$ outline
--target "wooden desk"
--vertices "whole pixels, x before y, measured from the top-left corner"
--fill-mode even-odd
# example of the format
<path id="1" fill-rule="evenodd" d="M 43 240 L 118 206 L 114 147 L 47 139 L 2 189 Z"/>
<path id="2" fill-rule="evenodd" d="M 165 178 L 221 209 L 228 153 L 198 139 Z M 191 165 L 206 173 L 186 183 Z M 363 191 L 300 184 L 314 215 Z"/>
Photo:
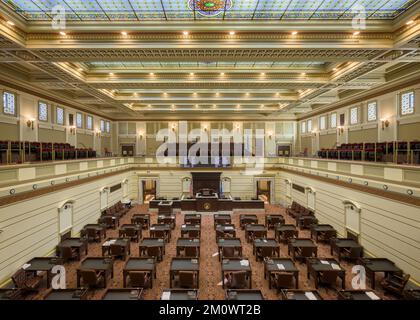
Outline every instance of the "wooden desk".
<path id="1" fill-rule="evenodd" d="M 345 274 L 346 272 L 344 268 L 342 268 L 338 261 L 332 258 L 308 258 L 307 261 L 307 278 L 310 279 L 310 276 L 313 276 L 315 281 L 315 288 L 318 289 L 318 274 L 325 272 L 332 272 L 337 271 L 342 283 L 342 289 L 345 289 Z"/>
<path id="2" fill-rule="evenodd" d="M 173 214 L 169 214 L 171 215 L 158 215 L 158 219 L 157 220 L 158 224 L 165 224 L 170 225 L 172 230 L 175 229 L 176 223 L 176 216 Z"/>
<path id="3" fill-rule="evenodd" d="M 200 239 L 196 238 L 179 238 L 177 241 L 177 245 L 176 249 L 177 255 L 178 257 L 180 255 L 181 251 L 185 250 L 186 247 L 196 247 L 198 252 L 198 255 L 200 255 Z"/>
<path id="4" fill-rule="evenodd" d="M 241 239 L 239 238 L 221 238 L 217 241 L 218 246 L 218 250 L 219 254 L 218 256 L 219 258 L 219 262 L 221 259 L 223 247 L 229 247 L 234 248 L 234 250 L 238 251 L 238 256 L 241 257 L 242 255 L 242 246 Z"/>
<path id="5" fill-rule="evenodd" d="M 193 224 L 195 225 L 199 224 L 201 225 L 202 216 L 199 214 L 185 214 L 184 219 L 184 223 L 187 224 Z"/>
<path id="6" fill-rule="evenodd" d="M 131 256 L 125 264 L 123 271 L 123 286 L 125 289 L 127 282 L 127 278 L 129 274 L 130 271 L 148 272 L 150 275 L 150 287 L 153 287 L 153 278 L 156 278 L 156 265 L 155 260 L 151 258 L 132 257 Z"/>
<path id="7" fill-rule="evenodd" d="M 46 300 L 86 300 L 87 298 L 88 289 L 62 289 L 58 290 L 53 290 L 48 293 L 43 299 Z"/>
<path id="8" fill-rule="evenodd" d="M 131 223 L 134 224 L 139 224 L 141 225 L 143 229 L 148 229 L 150 226 L 150 214 L 134 214 L 131 219 Z"/>
<path id="9" fill-rule="evenodd" d="M 229 214 L 216 214 L 213 216 L 214 220 L 214 227 L 215 229 L 217 225 L 231 224 L 231 215 Z"/>
<path id="10" fill-rule="evenodd" d="M 113 269 L 113 259 L 106 258 L 92 257 L 86 257 L 81 263 L 80 267 L 77 270 L 77 287 L 80 287 L 81 271 L 86 270 L 94 270 L 97 272 L 103 273 L 102 274 L 104 278 L 104 287 L 108 286 L 107 285 L 107 279 L 109 275 L 112 279 L 114 274 Z"/>
<path id="11" fill-rule="evenodd" d="M 238 290 L 240 289 L 230 289 L 226 290 L 226 300 L 246 300 L 253 301 L 264 300 L 263 294 L 262 294 L 261 290 L 244 289 Z"/>
<path id="12" fill-rule="evenodd" d="M 291 224 L 285 224 L 281 225 L 275 225 L 275 238 L 280 242 L 288 241 L 289 240 L 284 237 L 285 233 L 290 233 L 294 234 L 294 237 L 298 237 L 298 231 L 295 225 Z"/>
<path id="13" fill-rule="evenodd" d="M 86 224 L 81 231 L 81 235 L 82 237 L 87 235 L 87 230 L 92 228 L 99 237 L 101 241 L 102 239 L 102 238 L 106 239 L 106 228 L 104 225 L 100 224 Z"/>
<path id="14" fill-rule="evenodd" d="M 160 233 L 164 233 L 166 240 L 166 242 L 170 242 L 171 236 L 171 231 L 172 229 L 170 225 L 166 224 L 153 224 L 150 228 L 150 236 L 158 238 Z"/>
<path id="15" fill-rule="evenodd" d="M 262 224 L 249 224 L 245 226 L 246 238 L 247 242 L 250 242 L 252 237 L 254 233 L 261 233 L 263 238 L 266 238 L 267 236 L 267 231 L 266 227 Z"/>
<path id="16" fill-rule="evenodd" d="M 198 300 L 199 290 L 197 289 L 164 289 L 161 296 L 161 300 Z"/>
<path id="17" fill-rule="evenodd" d="M 196 284 L 198 289 L 199 283 L 199 270 L 200 268 L 199 263 L 199 259 L 197 258 L 172 258 L 172 260 L 170 270 L 170 288 L 172 288 L 173 282 L 176 275 L 181 271 L 191 271 L 195 272 L 196 276 Z"/>
<path id="18" fill-rule="evenodd" d="M 253 214 L 241 214 L 240 217 L 240 223 L 241 229 L 244 229 L 246 225 L 251 224 L 258 224 L 258 219 L 257 215 Z"/>
<path id="19" fill-rule="evenodd" d="M 112 288 L 114 289 L 107 289 L 103 297 L 102 296 L 102 300 L 142 300 L 143 298 L 143 289 L 134 289 L 130 288 L 126 289 L 116 289 Z"/>
<path id="20" fill-rule="evenodd" d="M 317 242 L 319 241 L 319 237 L 321 237 L 323 242 L 324 241 L 328 241 L 327 242 L 331 241 L 332 238 L 336 238 L 337 234 L 337 232 L 334 228 L 334 227 L 328 224 L 315 224 L 310 227 L 311 234 L 311 238 L 312 238 Z"/>
<path id="21" fill-rule="evenodd" d="M 296 251 L 300 250 L 303 248 L 311 248 L 312 252 L 311 257 L 313 254 L 316 258 L 317 256 L 317 246 L 311 239 L 301 238 L 297 238 L 295 239 L 291 239 L 288 245 L 288 254 L 292 256 L 294 261 L 296 258 Z M 297 257 L 304 258 L 308 258 L 299 256 Z"/>
<path id="22" fill-rule="evenodd" d="M 119 246 L 123 249 L 124 253 L 124 260 L 126 256 L 131 254 L 130 245 L 130 240 L 125 238 L 108 238 L 102 245 L 102 256 L 108 255 L 109 257 L 110 253 L 110 249 L 112 244 Z"/>
<path id="23" fill-rule="evenodd" d="M 330 248 L 330 252 L 333 256 L 334 252 L 338 254 L 338 259 L 341 260 L 341 256 L 342 252 L 346 249 L 349 250 L 353 248 L 361 248 L 361 257 L 363 254 L 363 247 L 356 241 L 352 239 L 342 238 L 338 238 L 336 239 L 332 239 L 330 243 L 331 247 Z"/>
<path id="24" fill-rule="evenodd" d="M 195 225 L 191 224 L 185 224 L 181 226 L 181 237 L 185 237 L 183 236 L 187 235 L 187 237 L 190 231 L 194 231 L 198 232 L 198 237 L 202 236 L 201 235 L 201 228 L 199 224 Z"/>
<path id="25" fill-rule="evenodd" d="M 264 239 L 255 239 L 253 245 L 253 254 L 256 255 L 258 249 L 265 247 L 269 247 L 274 248 L 274 252 L 276 253 L 279 258 L 280 256 L 280 247 L 278 242 L 273 238 L 268 238 Z"/>
<path id="26" fill-rule="evenodd" d="M 47 288 L 50 288 L 51 284 L 51 271 L 54 266 L 58 263 L 57 259 L 56 259 L 49 257 L 36 257 L 27 262 L 27 263 L 25 267 L 24 266 L 25 273 L 32 273 L 35 275 L 39 272 L 45 272 L 46 274 Z"/>
<path id="27" fill-rule="evenodd" d="M 139 241 L 142 237 L 142 226 L 137 224 L 125 224 L 121 226 L 119 230 L 119 236 L 122 237 L 128 237 L 127 234 L 130 230 L 133 230 L 135 234 L 136 240 L 136 242 L 140 242 Z"/>
<path id="28" fill-rule="evenodd" d="M 225 273 L 233 272 L 238 271 L 246 271 L 247 275 L 249 279 L 249 289 L 251 289 L 252 285 L 252 275 L 250 262 L 248 259 L 244 258 L 230 258 L 228 259 L 223 259 L 221 264 L 222 268 L 222 287 L 225 288 Z"/>
<path id="29" fill-rule="evenodd" d="M 366 271 L 366 277 L 370 280 L 372 289 L 375 289 L 375 274 L 379 272 L 383 272 L 386 278 L 390 274 L 396 273 L 401 275 L 403 271 L 395 265 L 395 263 L 388 259 L 384 258 L 359 258 L 358 263 L 364 266 Z"/>
<path id="30" fill-rule="evenodd" d="M 282 289 L 281 292 L 282 300 L 323 300 L 318 291 L 316 290 L 298 290 Z"/>
<path id="31" fill-rule="evenodd" d="M 295 278 L 295 286 L 298 290 L 299 280 L 299 271 L 296 266 L 292 259 L 288 258 L 272 258 L 264 261 L 264 276 L 265 280 L 268 276 L 269 282 L 269 288 L 272 289 L 272 280 L 271 275 L 275 273 L 280 272 L 292 273 Z"/>
<path id="32" fill-rule="evenodd" d="M 342 290 L 338 291 L 338 297 L 337 295 L 338 300 L 383 300 L 378 296 L 377 296 L 375 292 L 371 290 Z"/>
<path id="33" fill-rule="evenodd" d="M 236 237 L 236 234 L 235 225 L 231 224 L 225 224 L 223 225 L 217 225 L 216 228 L 216 240 L 217 240 L 222 237 L 217 235 L 219 234 L 217 233 L 223 234 L 223 237 L 231 236 L 232 237 Z"/>
<path id="34" fill-rule="evenodd" d="M 78 238 L 67 238 L 59 243 L 57 247 L 57 255 L 60 256 L 61 248 L 69 247 L 70 248 L 77 251 L 77 260 L 80 260 L 81 256 L 83 252 L 83 250 L 87 256 L 88 252 L 88 248 L 87 241 L 86 239 Z"/>
<path id="35" fill-rule="evenodd" d="M 143 256 L 147 254 L 147 248 L 150 247 L 159 247 L 160 249 L 161 255 L 157 258 L 160 262 L 163 258 L 164 253 L 165 255 L 165 246 L 164 239 L 160 238 L 144 238 L 140 244 L 139 247 L 139 256 Z"/>
<path id="36" fill-rule="evenodd" d="M 277 223 L 284 224 L 285 224 L 285 218 L 280 214 L 270 214 L 265 216 L 265 225 L 268 229 L 272 229 Z"/>

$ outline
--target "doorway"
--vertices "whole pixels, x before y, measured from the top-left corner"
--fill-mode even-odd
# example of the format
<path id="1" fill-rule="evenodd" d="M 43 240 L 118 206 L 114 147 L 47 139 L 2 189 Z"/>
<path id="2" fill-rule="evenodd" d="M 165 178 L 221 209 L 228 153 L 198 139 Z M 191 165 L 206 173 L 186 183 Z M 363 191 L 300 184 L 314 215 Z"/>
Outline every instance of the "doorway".
<path id="1" fill-rule="evenodd" d="M 123 157 L 129 157 L 134 156 L 134 145 L 121 145 L 121 153 Z"/>
<path id="2" fill-rule="evenodd" d="M 141 180 L 142 191 L 142 195 L 143 203 L 147 204 L 148 203 L 152 200 L 156 198 L 156 180 L 150 179 L 146 180 Z"/>
<path id="3" fill-rule="evenodd" d="M 257 198 L 262 200 L 266 203 L 271 203 L 271 195 L 272 181 L 270 180 L 260 179 L 258 180 L 257 181 Z"/>

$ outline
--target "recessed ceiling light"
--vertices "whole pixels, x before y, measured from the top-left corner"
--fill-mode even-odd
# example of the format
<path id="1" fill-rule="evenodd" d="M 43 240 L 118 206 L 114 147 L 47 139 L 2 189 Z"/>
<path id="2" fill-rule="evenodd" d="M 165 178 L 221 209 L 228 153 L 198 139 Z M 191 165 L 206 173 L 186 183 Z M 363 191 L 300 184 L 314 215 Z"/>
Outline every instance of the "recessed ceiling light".
<path id="1" fill-rule="evenodd" d="M 79 73 L 80 72 L 84 71 L 84 69 L 82 68 L 78 68 Z"/>
<path id="2" fill-rule="evenodd" d="M 336 71 L 338 69 L 335 67 L 331 70 Z"/>
<path id="3" fill-rule="evenodd" d="M 290 34 L 295 35 L 299 34 L 298 33 L 297 31 L 294 31 Z"/>
<path id="4" fill-rule="evenodd" d="M 151 108 L 151 105 L 150 104 L 146 107 Z"/>
<path id="5" fill-rule="evenodd" d="M 62 36 L 66 36 L 66 33 L 63 31 L 61 31 L 58 33 Z"/>
<path id="6" fill-rule="evenodd" d="M 223 76 L 226 74 L 223 72 L 221 72 L 220 75 Z"/>
<path id="7" fill-rule="evenodd" d="M 260 104 L 260 108 L 264 108 L 266 106 L 262 104 L 261 106 Z"/>
<path id="8" fill-rule="evenodd" d="M 152 72 L 150 73 L 148 74 L 152 76 L 155 74 Z"/>
<path id="9" fill-rule="evenodd" d="M 7 24 L 11 25 L 9 26 L 14 26 L 15 24 L 15 23 L 9 20 L 8 22 L 7 20 Z"/>
<path id="10" fill-rule="evenodd" d="M 163 92 L 163 95 L 166 96 L 168 94 L 165 92 Z"/>
<path id="11" fill-rule="evenodd" d="M 213 108 L 216 108 L 217 107 L 216 104 L 213 104 Z"/>
<path id="12" fill-rule="evenodd" d="M 263 72 L 262 71 L 261 76 L 265 76 L 265 73 Z"/>
<path id="13" fill-rule="evenodd" d="M 356 36 L 360 34 L 360 31 L 355 31 L 353 34 L 353 36 Z"/>
<path id="14" fill-rule="evenodd" d="M 300 74 L 303 76 L 305 76 L 307 74 L 304 72 Z"/>
<path id="15" fill-rule="evenodd" d="M 196 96 L 197 94 L 198 93 L 194 92 L 193 95 Z"/>
<path id="16" fill-rule="evenodd" d="M 197 104 L 196 103 L 195 108 L 198 108 L 200 106 Z"/>
<path id="17" fill-rule="evenodd" d="M 128 33 L 124 31 L 123 32 L 122 30 L 121 35 L 126 36 L 128 35 Z"/>
<path id="18" fill-rule="evenodd" d="M 250 96 L 249 95 L 248 91 L 247 93 L 245 93 L 246 96 Z"/>
<path id="19" fill-rule="evenodd" d="M 184 31 L 183 34 L 185 36 L 189 35 L 189 32 L 188 31 Z"/>
<path id="20" fill-rule="evenodd" d="M 238 109 L 242 106 L 238 104 L 236 107 Z"/>
<path id="21" fill-rule="evenodd" d="M 410 25 L 414 23 L 414 20 L 410 20 L 405 24 Z"/>
<path id="22" fill-rule="evenodd" d="M 217 92 L 214 94 L 217 96 L 219 96 L 219 93 Z"/>
<path id="23" fill-rule="evenodd" d="M 110 71 L 109 75 L 112 76 L 115 74 L 111 72 Z"/>
<path id="24" fill-rule="evenodd" d="M 194 73 L 190 73 L 190 76 L 194 76 Z"/>
<path id="25" fill-rule="evenodd" d="M 234 31 L 230 31 L 229 34 L 230 35 L 235 35 L 235 32 Z"/>

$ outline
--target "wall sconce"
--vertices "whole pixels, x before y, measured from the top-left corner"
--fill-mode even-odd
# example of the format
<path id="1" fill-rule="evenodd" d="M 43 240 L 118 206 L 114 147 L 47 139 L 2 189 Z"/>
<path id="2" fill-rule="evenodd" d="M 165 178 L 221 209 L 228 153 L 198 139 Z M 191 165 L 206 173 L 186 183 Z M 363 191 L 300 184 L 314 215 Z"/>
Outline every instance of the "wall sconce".
<path id="1" fill-rule="evenodd" d="M 176 128 L 176 126 L 174 125 L 172 125 L 172 131 L 175 132 Z"/>
<path id="2" fill-rule="evenodd" d="M 34 130 L 34 120 L 28 119 L 30 120 L 27 120 L 26 124 L 28 128 L 32 128 L 30 129 Z"/>
<path id="3" fill-rule="evenodd" d="M 239 132 L 240 128 L 240 125 L 238 124 L 236 126 L 236 128 Z"/>
<path id="4" fill-rule="evenodd" d="M 139 133 L 139 139 L 142 140 L 143 140 L 143 133 Z"/>
<path id="5" fill-rule="evenodd" d="M 206 133 L 207 131 L 207 126 L 204 126 L 203 129 Z"/>
<path id="6" fill-rule="evenodd" d="M 273 134 L 274 133 L 270 132 L 268 134 L 269 139 L 271 140 L 272 138 Z"/>
<path id="7" fill-rule="evenodd" d="M 383 131 L 384 129 L 389 127 L 390 123 L 390 121 L 386 119 L 382 120 L 381 119 L 382 129 Z"/>
<path id="8" fill-rule="evenodd" d="M 70 133 L 74 135 L 76 132 L 76 128 L 77 127 L 73 126 L 71 127 L 70 128 Z"/>
<path id="9" fill-rule="evenodd" d="M 101 131 L 98 130 L 95 132 L 96 136 L 97 137 L 101 137 Z"/>
<path id="10" fill-rule="evenodd" d="M 343 127 L 339 127 L 337 128 L 339 136 L 343 134 L 344 132 L 344 128 Z"/>
<path id="11" fill-rule="evenodd" d="M 316 131 L 312 131 L 313 136 L 316 137 L 317 136 L 317 132 Z"/>

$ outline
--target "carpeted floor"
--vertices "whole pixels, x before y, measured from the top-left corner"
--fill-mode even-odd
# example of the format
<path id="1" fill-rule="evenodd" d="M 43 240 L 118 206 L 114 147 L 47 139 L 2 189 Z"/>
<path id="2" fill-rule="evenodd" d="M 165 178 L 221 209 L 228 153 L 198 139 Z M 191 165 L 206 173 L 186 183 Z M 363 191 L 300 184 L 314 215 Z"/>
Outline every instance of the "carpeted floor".
<path id="1" fill-rule="evenodd" d="M 221 300 L 225 298 L 225 292 L 221 285 L 221 269 L 220 262 L 215 254 L 217 250 L 212 214 L 206 214 L 202 216 L 201 233 L 199 295 L 199 300 Z M 177 213 L 176 229 L 172 231 L 172 237 L 170 243 L 166 244 L 166 253 L 162 262 L 157 264 L 157 279 L 153 280 L 153 288 L 145 290 L 144 299 L 160 299 L 162 290 L 169 287 L 169 272 L 171 259 L 176 256 L 176 246 L 177 240 L 180 236 L 180 229 L 183 222 L 183 214 Z M 245 233 L 239 226 L 239 213 L 234 213 L 231 221 L 236 225 L 237 237 L 241 238 L 243 249 L 243 256 L 250 259 L 252 271 L 252 288 L 261 290 L 265 299 L 280 299 L 275 289 L 269 289 L 268 280 L 264 279 L 263 262 L 257 262 L 252 251 L 252 244 L 246 242 Z M 108 282 L 108 288 L 122 288 L 122 272 L 125 262 L 117 259 L 114 264 L 114 278 Z M 307 280 L 306 264 L 296 262 L 299 272 L 299 289 L 314 289 L 314 279 Z M 67 273 L 67 288 L 76 288 L 76 270 L 81 262 L 73 262 L 65 265 Z M 148 205 L 134 206 L 129 213 L 120 220 L 120 224 L 129 223 L 133 214 L 138 213 L 148 213 Z M 286 215 L 284 208 L 272 205 L 266 205 L 266 213 L 280 213 L 284 215 L 287 223 L 294 223 L 293 219 Z M 351 272 L 352 264 L 342 260 L 341 264 L 346 270 L 346 288 L 351 289 L 351 280 L 353 276 Z M 319 287 L 319 292 L 324 299 L 336 299 L 336 290 Z M 101 243 L 90 243 L 88 256 L 101 256 Z M 323 244 L 318 244 L 318 257 L 331 257 L 329 245 Z M 100 299 L 106 290 L 100 289 L 89 293 L 89 299 Z M 138 242 L 131 242 L 131 256 L 135 257 L 139 256 Z M 40 293 L 27 297 L 31 299 L 41 299 L 48 293 L 48 289 L 41 289 Z M 395 299 L 390 295 L 385 295 L 377 284 L 376 293 L 383 299 Z M 107 238 L 118 237 L 118 230 L 107 230 Z M 288 257 L 286 244 L 281 244 L 281 257 Z M 299 237 L 310 237 L 310 230 L 299 230 Z M 151 213 L 151 224 L 157 223 L 157 213 Z M 255 213 L 259 219 L 259 223 L 264 223 L 264 213 Z M 143 237 L 148 237 L 150 232 L 143 229 Z M 268 237 L 274 237 L 274 230 L 269 230 Z M 339 280 L 336 285 L 340 286 Z M 376 282 L 379 283 L 379 277 Z"/>

